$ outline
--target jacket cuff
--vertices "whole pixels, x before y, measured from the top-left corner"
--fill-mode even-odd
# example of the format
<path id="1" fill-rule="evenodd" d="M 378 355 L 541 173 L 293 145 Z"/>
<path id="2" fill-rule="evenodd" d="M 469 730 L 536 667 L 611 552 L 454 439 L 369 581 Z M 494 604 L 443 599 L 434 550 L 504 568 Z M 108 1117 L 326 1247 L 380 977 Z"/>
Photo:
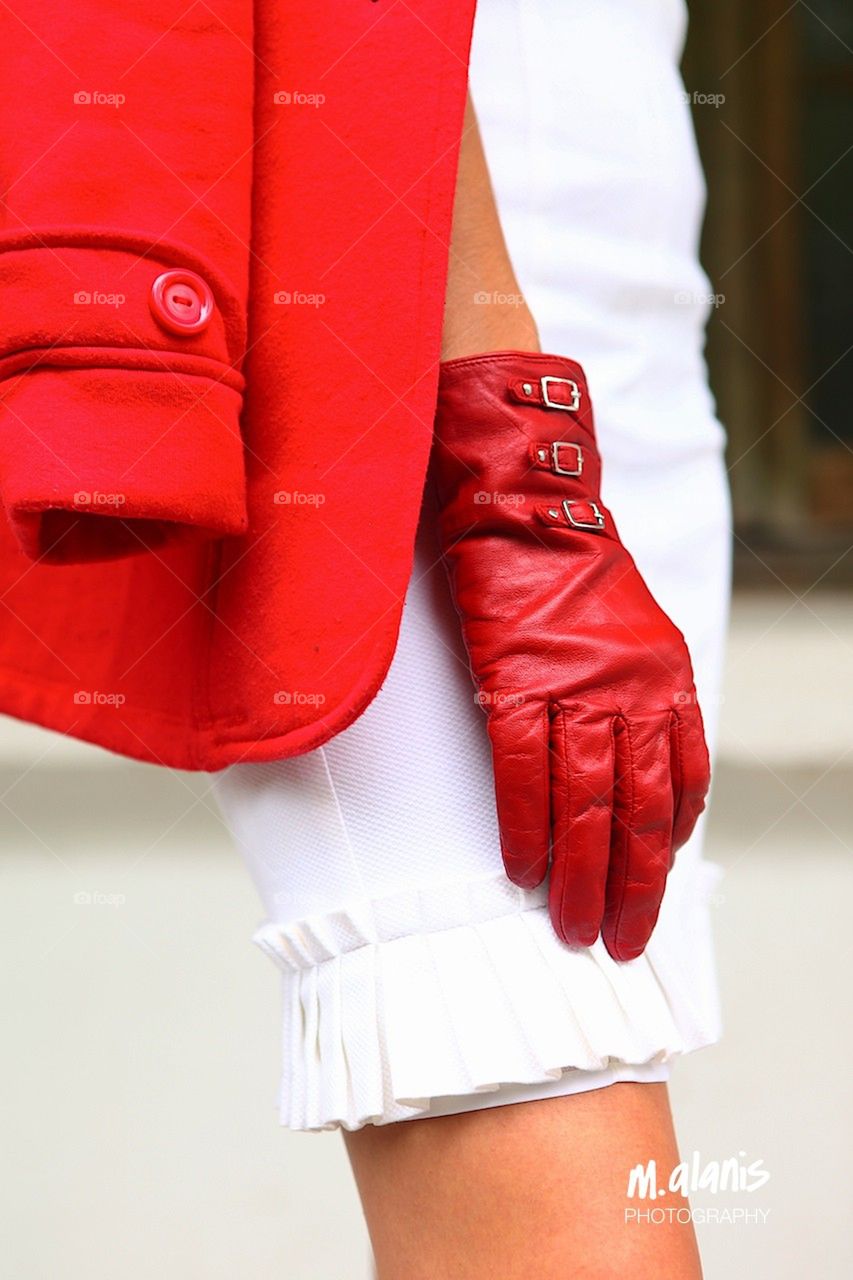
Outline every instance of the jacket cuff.
<path id="1" fill-rule="evenodd" d="M 0 244 L 0 497 L 17 540 L 27 556 L 57 564 L 122 557 L 175 541 L 241 534 L 247 529 L 245 478 L 240 422 L 244 384 L 239 365 L 245 346 L 244 311 L 222 280 L 188 254 L 150 254 L 139 246 L 67 245 L 45 241 L 37 245 Z"/>

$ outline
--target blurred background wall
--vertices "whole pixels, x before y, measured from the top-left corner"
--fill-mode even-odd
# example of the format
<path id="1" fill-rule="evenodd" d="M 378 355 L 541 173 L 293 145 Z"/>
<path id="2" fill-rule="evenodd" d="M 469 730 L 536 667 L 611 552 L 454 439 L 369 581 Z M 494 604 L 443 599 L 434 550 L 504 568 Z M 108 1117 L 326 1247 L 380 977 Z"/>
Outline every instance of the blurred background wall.
<path id="1" fill-rule="evenodd" d="M 739 584 L 811 586 L 817 581 L 848 586 L 853 580 L 853 559 L 848 555 L 853 533 L 853 321 L 853 7 L 845 0 L 749 0 L 697 0 L 689 5 L 691 24 L 683 70 L 710 190 L 702 254 L 718 300 L 709 330 L 708 358 L 719 409 L 730 435 L 729 463 L 736 517 L 736 577 Z"/>
<path id="2" fill-rule="evenodd" d="M 735 596 L 708 853 L 726 872 L 713 903 L 726 1021 L 724 1042 L 679 1064 L 672 1089 L 683 1150 L 710 1160 L 745 1151 L 771 1172 L 760 1198 L 765 1224 L 699 1227 L 708 1280 L 799 1280 L 803 1273 L 838 1280 L 853 1274 L 849 1221 L 851 1104 L 850 931 L 853 668 L 851 380 L 853 13 L 847 0 L 707 0 L 694 5 L 684 72 L 711 187 L 703 256 L 718 296 L 708 342 L 713 384 L 730 436 L 729 460 L 737 520 Z M 258 1271 L 299 1280 L 368 1280 L 369 1248 L 339 1136 L 290 1134 L 276 1125 L 279 1001 L 276 971 L 248 942 L 261 909 L 216 814 L 206 779 L 139 765 L 6 719 L 0 722 L 0 864 L 3 1049 L 0 1070 L 0 1280 L 224 1280 Z"/>

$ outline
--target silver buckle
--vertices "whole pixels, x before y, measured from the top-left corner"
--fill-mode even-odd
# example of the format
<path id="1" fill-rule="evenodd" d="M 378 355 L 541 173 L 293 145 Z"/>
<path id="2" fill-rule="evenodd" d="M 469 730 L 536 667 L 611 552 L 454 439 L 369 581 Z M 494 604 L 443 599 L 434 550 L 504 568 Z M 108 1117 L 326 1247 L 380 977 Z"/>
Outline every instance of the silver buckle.
<path id="1" fill-rule="evenodd" d="M 574 502 L 567 499 L 562 502 L 562 507 L 568 523 L 575 528 L 589 530 L 599 530 L 605 527 L 605 518 L 596 502 L 587 500 L 583 503 Z M 571 508 L 577 505 L 586 505 L 593 511 L 594 521 L 575 520 Z"/>
<path id="2" fill-rule="evenodd" d="M 581 476 L 583 469 L 583 454 L 581 446 L 573 442 L 557 441 L 551 444 L 551 455 L 552 469 L 555 474 L 576 477 Z M 560 465 L 559 454 L 560 449 L 574 449 L 576 454 L 576 469 L 570 469 Z"/>
<path id="3" fill-rule="evenodd" d="M 542 376 L 540 380 L 543 400 L 543 404 L 547 407 L 571 412 L 577 410 L 580 406 L 581 393 L 577 382 L 571 379 L 552 376 Z M 548 386 L 555 383 L 565 384 L 572 389 L 572 400 L 567 404 L 558 402 L 551 399 L 548 390 Z"/>

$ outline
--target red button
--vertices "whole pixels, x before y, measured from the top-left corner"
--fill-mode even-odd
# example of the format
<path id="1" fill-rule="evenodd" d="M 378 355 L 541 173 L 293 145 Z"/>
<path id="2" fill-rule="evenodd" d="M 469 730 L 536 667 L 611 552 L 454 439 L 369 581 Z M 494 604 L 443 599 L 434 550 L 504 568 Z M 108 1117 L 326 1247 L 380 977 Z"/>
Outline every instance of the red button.
<path id="1" fill-rule="evenodd" d="M 150 298 L 151 310 L 159 323 L 172 332 L 182 335 L 197 333 L 206 328 L 210 321 L 214 306 L 214 299 L 210 287 L 197 273 L 185 270 L 169 270 L 157 277 L 152 286 Z"/>

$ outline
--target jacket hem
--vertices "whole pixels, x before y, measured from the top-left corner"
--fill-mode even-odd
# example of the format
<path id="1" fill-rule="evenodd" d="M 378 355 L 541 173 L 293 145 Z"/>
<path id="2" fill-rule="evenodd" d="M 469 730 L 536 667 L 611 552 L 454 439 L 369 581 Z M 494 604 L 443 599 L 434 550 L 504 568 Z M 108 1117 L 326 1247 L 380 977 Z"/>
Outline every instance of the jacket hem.
<path id="1" fill-rule="evenodd" d="M 320 720 L 283 732 L 272 725 L 268 734 L 249 734 L 246 720 L 217 720 L 217 726 L 226 731 L 215 735 L 202 725 L 179 747 L 168 749 L 159 737 L 157 751 L 139 733 L 149 725 L 159 734 L 164 726 L 186 727 L 186 718 L 162 713 L 133 711 L 134 728 L 122 723 L 120 729 L 110 732 L 99 714 L 97 726 L 85 724 L 87 702 L 78 700 L 87 693 L 62 681 L 52 681 L 41 675 L 34 679 L 9 666 L 0 666 L 2 677 L 10 682 L 0 696 L 0 713 L 143 763 L 192 772 L 215 772 L 237 763 L 258 763 L 297 756 L 321 746 L 355 721 L 372 701 L 385 681 L 396 647 L 396 632 L 390 646 L 386 645 L 380 661 L 371 667 L 379 674 L 358 688 L 331 713 Z M 61 715 L 56 700 L 57 690 L 67 690 L 71 714 Z M 116 718 L 120 717 L 121 709 L 116 707 Z M 45 685 L 51 686 L 45 697 Z"/>

